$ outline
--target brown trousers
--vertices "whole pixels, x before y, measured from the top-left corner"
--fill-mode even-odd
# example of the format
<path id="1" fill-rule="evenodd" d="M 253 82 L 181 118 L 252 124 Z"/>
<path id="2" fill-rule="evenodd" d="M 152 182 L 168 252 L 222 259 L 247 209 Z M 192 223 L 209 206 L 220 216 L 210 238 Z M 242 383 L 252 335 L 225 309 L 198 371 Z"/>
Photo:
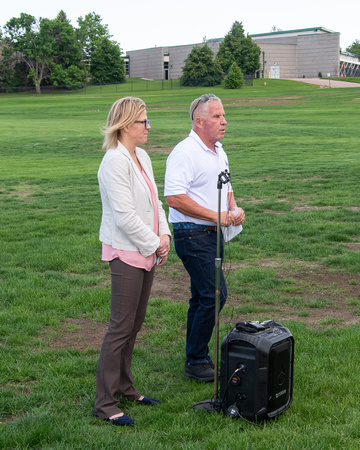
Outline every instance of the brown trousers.
<path id="1" fill-rule="evenodd" d="M 154 275 L 155 266 L 150 272 L 127 265 L 117 258 L 110 262 L 111 276 L 111 310 L 108 328 L 101 348 L 96 377 L 96 396 L 94 410 L 94 415 L 100 418 L 107 418 L 121 412 L 118 406 L 119 401 L 116 397 L 125 397 L 130 400 L 137 400 L 140 396 L 139 392 L 133 386 L 134 380 L 131 370 L 131 363 L 136 336 L 144 321 Z"/>

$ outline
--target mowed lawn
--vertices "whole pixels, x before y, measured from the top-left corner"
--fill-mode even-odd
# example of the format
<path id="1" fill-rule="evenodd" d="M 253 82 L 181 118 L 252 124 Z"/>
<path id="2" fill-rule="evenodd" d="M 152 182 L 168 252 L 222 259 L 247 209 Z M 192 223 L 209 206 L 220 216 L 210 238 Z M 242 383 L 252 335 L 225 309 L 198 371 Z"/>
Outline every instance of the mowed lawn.
<path id="1" fill-rule="evenodd" d="M 81 91 L 39 95 L 12 94 L 0 95 L 0 199 L 1 203 L 0 326 L 0 449 L 109 449 L 117 447 L 129 449 L 266 449 L 358 449 L 360 445 L 360 185 L 360 88 L 333 89 L 284 80 L 259 80 L 237 91 L 220 88 L 181 88 L 175 84 L 129 80 L 124 85 L 89 87 Z M 135 428 L 117 428 L 92 416 L 97 359 L 109 315 L 110 281 L 108 265 L 100 261 L 101 245 L 97 237 L 102 211 L 96 175 L 103 154 L 101 130 L 113 101 L 125 95 L 139 96 L 146 102 L 151 128 L 145 148 L 150 155 L 162 200 L 166 158 L 174 146 L 190 132 L 189 105 L 194 98 L 210 92 L 222 97 L 228 123 L 223 145 L 229 156 L 231 180 L 237 202 L 247 212 L 243 232 L 225 246 L 225 268 L 229 298 L 220 316 L 220 339 L 224 338 L 239 320 L 275 320 L 289 328 L 295 339 L 293 400 L 289 409 L 272 420 L 261 423 L 260 427 L 222 414 L 195 413 L 193 404 L 213 397 L 214 385 L 195 382 L 184 377 L 186 315 L 190 281 L 173 248 L 166 266 L 157 271 L 146 318 L 136 344 L 132 366 L 138 391 L 160 399 L 161 404 L 149 409 L 121 400 L 121 408 L 135 420 Z"/>

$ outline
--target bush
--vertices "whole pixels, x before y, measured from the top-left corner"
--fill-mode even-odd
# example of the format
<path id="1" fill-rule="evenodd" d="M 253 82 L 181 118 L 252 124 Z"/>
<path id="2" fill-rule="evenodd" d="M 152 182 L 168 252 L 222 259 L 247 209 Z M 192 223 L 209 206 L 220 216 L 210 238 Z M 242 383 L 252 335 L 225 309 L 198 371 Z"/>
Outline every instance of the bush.
<path id="1" fill-rule="evenodd" d="M 244 83 L 244 81 L 243 74 L 241 70 L 235 62 L 231 65 L 228 75 L 225 78 L 225 88 L 230 89 L 238 89 L 242 87 Z"/>

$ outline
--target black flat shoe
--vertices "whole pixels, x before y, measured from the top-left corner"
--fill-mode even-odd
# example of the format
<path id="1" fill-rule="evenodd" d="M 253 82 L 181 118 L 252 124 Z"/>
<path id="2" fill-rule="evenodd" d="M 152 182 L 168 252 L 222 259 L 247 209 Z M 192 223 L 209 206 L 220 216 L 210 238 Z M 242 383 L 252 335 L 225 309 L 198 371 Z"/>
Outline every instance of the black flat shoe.
<path id="1" fill-rule="evenodd" d="M 160 402 L 159 401 L 159 400 L 148 397 L 145 397 L 141 400 L 137 400 L 138 403 L 145 405 L 154 405 Z"/>
<path id="2" fill-rule="evenodd" d="M 110 422 L 115 425 L 120 426 L 130 426 L 134 425 L 134 421 L 128 416 L 125 413 L 124 415 L 113 419 L 107 418 L 106 420 Z"/>

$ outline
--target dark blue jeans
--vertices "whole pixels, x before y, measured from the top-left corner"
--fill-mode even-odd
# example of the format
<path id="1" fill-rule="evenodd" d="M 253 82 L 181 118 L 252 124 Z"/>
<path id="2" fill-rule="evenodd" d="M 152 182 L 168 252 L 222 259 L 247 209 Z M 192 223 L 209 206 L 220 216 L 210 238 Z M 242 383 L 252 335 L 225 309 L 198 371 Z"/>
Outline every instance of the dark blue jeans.
<path id="1" fill-rule="evenodd" d="M 193 229 L 174 229 L 174 242 L 176 252 L 190 276 L 191 284 L 191 297 L 189 301 L 187 324 L 186 354 L 188 363 L 195 364 L 211 363 L 212 359 L 209 355 L 209 349 L 208 345 L 211 337 L 215 322 L 215 262 L 217 246 L 217 232 L 213 231 Z M 222 309 L 226 301 L 227 295 L 227 290 L 222 268 L 220 274 L 220 309 Z M 220 258 L 223 259 L 223 239 L 221 238 Z"/>

